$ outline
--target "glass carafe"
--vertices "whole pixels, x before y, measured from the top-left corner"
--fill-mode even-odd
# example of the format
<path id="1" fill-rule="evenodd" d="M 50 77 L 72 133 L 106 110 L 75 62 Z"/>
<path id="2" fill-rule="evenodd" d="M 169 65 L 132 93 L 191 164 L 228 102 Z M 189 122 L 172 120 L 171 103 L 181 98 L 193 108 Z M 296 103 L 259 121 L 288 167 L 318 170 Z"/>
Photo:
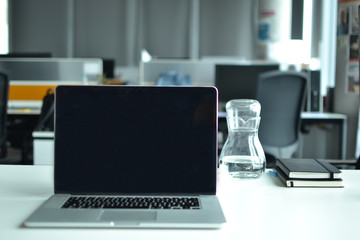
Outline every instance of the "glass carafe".
<path id="1" fill-rule="evenodd" d="M 226 107 L 227 116 L 228 136 L 220 155 L 220 169 L 233 177 L 242 178 L 256 178 L 262 175 L 265 171 L 266 165 L 266 161 L 264 152 L 258 137 L 258 130 L 260 122 L 260 113 L 261 107 L 259 101 L 248 99 L 239 99 L 227 102 Z"/>

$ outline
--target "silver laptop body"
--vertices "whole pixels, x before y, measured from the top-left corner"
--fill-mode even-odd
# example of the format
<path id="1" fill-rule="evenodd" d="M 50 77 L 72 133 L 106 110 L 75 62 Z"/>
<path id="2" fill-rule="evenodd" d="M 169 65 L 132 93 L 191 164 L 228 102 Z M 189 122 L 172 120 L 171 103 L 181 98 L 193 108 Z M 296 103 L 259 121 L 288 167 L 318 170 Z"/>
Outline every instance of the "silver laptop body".
<path id="1" fill-rule="evenodd" d="M 121 228 L 218 228 L 226 221 L 216 195 L 217 149 L 217 90 L 212 87 L 91 86 L 60 86 L 56 88 L 55 101 L 55 137 L 54 194 L 31 215 L 23 224 L 28 227 L 98 227 Z"/>

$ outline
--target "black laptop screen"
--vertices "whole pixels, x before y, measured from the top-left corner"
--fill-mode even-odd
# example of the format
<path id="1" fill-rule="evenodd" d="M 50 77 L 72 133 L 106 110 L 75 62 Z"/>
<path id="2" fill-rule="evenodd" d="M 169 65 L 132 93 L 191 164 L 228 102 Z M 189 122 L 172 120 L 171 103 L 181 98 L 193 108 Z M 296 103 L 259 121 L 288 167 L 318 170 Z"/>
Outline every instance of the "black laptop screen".
<path id="1" fill-rule="evenodd" d="M 187 193 L 214 194 L 216 189 L 217 135 L 217 89 L 210 87 L 153 87 L 109 86 L 60 86 L 56 89 L 55 112 L 55 193 L 95 194 L 99 193 L 108 194 L 180 194 Z"/>

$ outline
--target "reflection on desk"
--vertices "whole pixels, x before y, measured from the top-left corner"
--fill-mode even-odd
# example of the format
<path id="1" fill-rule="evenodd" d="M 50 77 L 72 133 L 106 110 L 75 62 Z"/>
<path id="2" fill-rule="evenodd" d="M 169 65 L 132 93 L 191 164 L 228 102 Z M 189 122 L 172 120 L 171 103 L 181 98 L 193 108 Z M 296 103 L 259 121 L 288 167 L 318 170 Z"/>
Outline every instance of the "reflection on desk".
<path id="1" fill-rule="evenodd" d="M 204 239 L 208 240 L 217 239 L 256 239 L 278 240 L 285 239 L 343 239 L 350 240 L 359 238 L 358 227 L 358 221 L 360 214 L 360 175 L 358 170 L 343 170 L 343 177 L 345 188 L 328 189 L 324 188 L 285 188 L 278 179 L 271 176 L 267 173 L 259 179 L 244 180 L 236 179 L 229 179 L 220 173 L 218 180 L 218 187 L 217 194 L 228 222 L 217 230 L 192 230 L 182 229 L 178 230 L 148 229 L 32 229 L 23 228 L 22 222 L 41 204 L 53 193 L 53 166 L 29 166 L 1 165 L 0 170 L 0 213 L 1 239 L 25 239 L 29 240 L 48 239 L 56 240 L 71 239 L 146 239 L 165 239 L 180 240 L 189 239 Z"/>

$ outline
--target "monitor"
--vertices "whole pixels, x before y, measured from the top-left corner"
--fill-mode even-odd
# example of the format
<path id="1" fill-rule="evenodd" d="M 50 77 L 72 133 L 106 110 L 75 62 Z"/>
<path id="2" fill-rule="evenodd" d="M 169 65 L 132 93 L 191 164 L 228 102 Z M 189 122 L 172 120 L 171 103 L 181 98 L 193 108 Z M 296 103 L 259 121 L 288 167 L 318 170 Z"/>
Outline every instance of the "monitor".
<path id="1" fill-rule="evenodd" d="M 11 53 L 5 54 L 0 54 L 0 58 L 50 58 L 52 57 L 52 53 L 48 52 L 15 52 Z"/>
<path id="2" fill-rule="evenodd" d="M 256 64 L 240 65 L 218 64 L 215 67 L 215 85 L 219 92 L 219 107 L 224 104 L 230 100 L 235 99 L 254 99 L 256 92 L 256 86 L 258 75 L 261 73 L 274 70 L 279 70 L 280 67 L 278 63 L 272 63 L 274 64 L 267 63 L 269 64 Z"/>
<path id="3" fill-rule="evenodd" d="M 115 59 L 104 59 L 103 57 L 102 61 L 103 59 L 103 73 L 107 79 L 113 79 L 115 76 Z"/>

